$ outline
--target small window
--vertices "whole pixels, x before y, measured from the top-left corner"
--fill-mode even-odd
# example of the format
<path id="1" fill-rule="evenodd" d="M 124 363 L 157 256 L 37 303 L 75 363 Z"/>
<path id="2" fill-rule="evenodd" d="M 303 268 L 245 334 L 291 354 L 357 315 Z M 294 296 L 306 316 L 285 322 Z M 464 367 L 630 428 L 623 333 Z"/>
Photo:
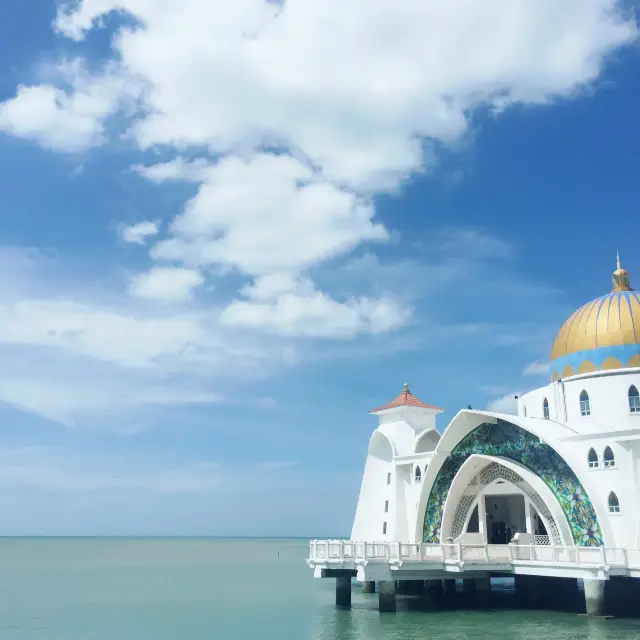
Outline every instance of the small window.
<path id="1" fill-rule="evenodd" d="M 383 522 L 383 527 L 382 531 L 383 535 L 386 535 L 387 531 L 387 522 Z"/>
<path id="2" fill-rule="evenodd" d="M 391 483 L 391 473 L 387 473 L 387 485 L 390 485 Z"/>
<path id="3" fill-rule="evenodd" d="M 612 491 L 609 495 L 608 501 L 609 511 L 611 513 L 620 513 L 620 506 L 618 498 L 616 494 Z"/>
<path id="4" fill-rule="evenodd" d="M 384 512 L 387 513 L 388 513 L 389 505 L 389 501 L 387 500 L 385 500 L 384 507 Z"/>
<path id="5" fill-rule="evenodd" d="M 591 416 L 590 401 L 589 396 L 585 389 L 580 393 L 580 411 L 582 416 Z"/>
<path id="6" fill-rule="evenodd" d="M 637 388 L 633 385 L 629 388 L 628 395 L 630 412 L 635 413 L 640 413 L 640 394 Z"/>
<path id="7" fill-rule="evenodd" d="M 543 401 L 543 415 L 544 419 L 549 419 L 549 404 L 547 398 L 545 397 Z"/>
<path id="8" fill-rule="evenodd" d="M 419 466 L 416 466 L 415 471 L 414 479 L 416 483 L 417 483 L 421 482 L 422 476 L 421 470 Z"/>
<path id="9" fill-rule="evenodd" d="M 604 468 L 610 468 L 615 467 L 615 458 L 612 450 L 608 445 L 605 449 L 603 459 L 604 457 Z"/>
<path id="10" fill-rule="evenodd" d="M 523 405 L 524 415 L 524 417 L 527 417 L 527 410 L 526 405 Z"/>
<path id="11" fill-rule="evenodd" d="M 589 468 L 597 468 L 599 467 L 599 463 L 598 456 L 596 452 L 592 447 L 589 451 L 588 456 L 588 464 Z"/>

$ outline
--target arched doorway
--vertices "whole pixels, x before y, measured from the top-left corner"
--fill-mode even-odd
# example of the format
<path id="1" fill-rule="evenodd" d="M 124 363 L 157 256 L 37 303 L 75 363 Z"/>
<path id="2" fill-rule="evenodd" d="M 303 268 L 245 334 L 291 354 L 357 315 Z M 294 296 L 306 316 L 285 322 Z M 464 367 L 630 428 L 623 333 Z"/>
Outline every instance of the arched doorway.
<path id="1" fill-rule="evenodd" d="M 516 533 L 528 533 L 537 544 L 551 544 L 559 546 L 571 543 L 569 530 L 565 527 L 564 535 L 544 499 L 529 482 L 514 470 L 498 462 L 485 460 L 486 465 L 467 483 L 462 494 L 455 497 L 456 503 L 448 505 L 446 509 L 453 512 L 450 516 L 444 512 L 442 534 L 444 539 L 457 538 L 465 533 L 479 533 L 484 541 L 490 544 L 508 544 Z"/>
<path id="2" fill-rule="evenodd" d="M 513 461 L 542 481 L 561 510 L 570 530 L 573 543 L 579 546 L 598 546 L 603 544 L 602 533 L 593 504 L 573 470 L 553 448 L 540 441 L 538 437 L 512 423 L 499 419 L 494 423 L 484 422 L 468 433 L 453 449 L 440 468 L 431 488 L 425 511 L 423 531 L 423 541 L 431 543 L 440 543 L 443 524 L 444 506 L 454 479 L 469 457 L 478 454 Z"/>

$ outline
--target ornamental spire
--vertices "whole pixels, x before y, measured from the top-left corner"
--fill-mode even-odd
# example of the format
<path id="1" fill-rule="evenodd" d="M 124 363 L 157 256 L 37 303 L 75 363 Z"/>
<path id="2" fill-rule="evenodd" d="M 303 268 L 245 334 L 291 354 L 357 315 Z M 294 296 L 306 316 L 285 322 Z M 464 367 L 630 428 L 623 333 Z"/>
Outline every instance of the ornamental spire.
<path id="1" fill-rule="evenodd" d="M 631 290 L 629 278 L 629 272 L 622 268 L 619 255 L 619 252 L 617 252 L 617 261 L 616 265 L 617 267 L 613 274 L 612 278 L 613 284 L 613 288 L 612 292 L 632 291 Z"/>

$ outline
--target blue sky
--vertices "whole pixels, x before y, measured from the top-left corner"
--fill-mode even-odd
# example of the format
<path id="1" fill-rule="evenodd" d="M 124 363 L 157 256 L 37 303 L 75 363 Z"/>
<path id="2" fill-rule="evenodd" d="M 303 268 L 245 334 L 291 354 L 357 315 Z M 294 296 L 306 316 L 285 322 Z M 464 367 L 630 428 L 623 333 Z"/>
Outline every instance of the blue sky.
<path id="1" fill-rule="evenodd" d="M 547 357 L 556 331 L 576 306 L 608 290 L 617 250 L 630 273 L 640 274 L 637 170 L 640 57 L 632 4 L 603 0 L 529 0 L 505 10 L 503 2 L 395 1 L 352 0 L 348 11 L 338 2 L 238 0 L 234 5 L 210 0 L 87 0 L 75 2 L 4 0 L 0 25 L 0 146 L 2 210 L 0 256 L 0 534 L 332 535 L 348 533 L 373 420 L 366 411 L 397 396 L 406 381 L 420 398 L 445 408 L 440 429 L 465 405 L 510 411 L 512 395 L 545 383 Z"/>

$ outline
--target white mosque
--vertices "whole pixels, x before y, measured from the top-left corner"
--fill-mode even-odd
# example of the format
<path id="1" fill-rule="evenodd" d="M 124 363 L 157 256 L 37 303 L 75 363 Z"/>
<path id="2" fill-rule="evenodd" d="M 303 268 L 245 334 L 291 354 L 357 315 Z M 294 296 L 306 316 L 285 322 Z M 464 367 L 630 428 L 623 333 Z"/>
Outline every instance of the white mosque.
<path id="1" fill-rule="evenodd" d="M 379 421 L 371 437 L 351 535 L 349 541 L 312 541 L 309 563 L 318 577 L 336 577 L 344 592 L 346 574 L 368 584 L 379 583 L 380 598 L 394 595 L 398 581 L 449 577 L 489 576 L 494 572 L 584 579 L 588 613 L 603 613 L 605 585 L 612 577 L 640 578 L 640 296 L 631 289 L 628 272 L 617 263 L 612 291 L 582 306 L 560 328 L 550 354 L 551 383 L 517 398 L 517 416 L 470 409 L 459 411 L 440 436 L 435 419 L 443 410 L 415 397 L 406 384 L 400 396 L 371 412 Z"/>

